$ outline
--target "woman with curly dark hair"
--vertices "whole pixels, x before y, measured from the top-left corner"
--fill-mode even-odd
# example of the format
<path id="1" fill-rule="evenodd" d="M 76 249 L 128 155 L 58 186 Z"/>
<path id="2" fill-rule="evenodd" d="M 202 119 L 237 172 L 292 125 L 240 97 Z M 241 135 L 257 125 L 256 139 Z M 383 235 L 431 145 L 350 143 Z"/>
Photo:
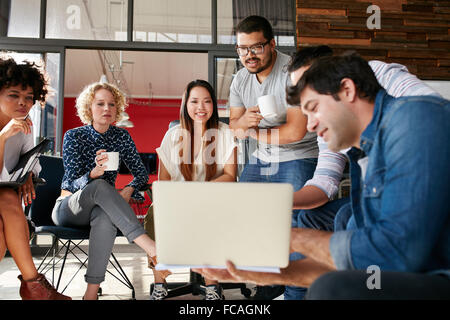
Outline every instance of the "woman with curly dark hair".
<path id="1" fill-rule="evenodd" d="M 27 117 L 30 110 L 36 101 L 44 104 L 47 94 L 47 82 L 44 75 L 34 63 L 27 62 L 20 64 L 16 63 L 12 58 L 0 57 L 0 181 L 8 180 L 9 171 L 15 167 L 21 155 L 33 147 L 33 140 L 31 127 L 33 122 Z M 29 205 L 35 197 L 31 174 L 26 183 L 17 190 L 5 187 L 0 187 L 0 260 L 4 257 L 7 248 L 11 254 L 21 274 L 18 277 L 21 282 L 20 295 L 23 300 L 70 300 L 70 298 L 59 293 L 49 284 L 44 275 L 38 273 L 33 261 L 29 244 L 29 232 L 27 222 L 21 204 Z M 38 174 L 41 168 L 38 164 L 33 171 L 34 176 Z"/>

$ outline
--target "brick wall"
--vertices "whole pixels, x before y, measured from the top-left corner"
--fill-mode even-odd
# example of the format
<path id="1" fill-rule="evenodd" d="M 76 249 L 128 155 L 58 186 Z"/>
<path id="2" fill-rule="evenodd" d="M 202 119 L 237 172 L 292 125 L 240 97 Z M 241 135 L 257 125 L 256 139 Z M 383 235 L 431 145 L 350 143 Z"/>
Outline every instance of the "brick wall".
<path id="1" fill-rule="evenodd" d="M 422 79 L 435 80 L 450 80 L 450 1 L 386 0 L 375 0 L 370 2 L 362 0 L 297 0 L 297 38 L 299 47 L 313 46 L 323 44 L 329 45 L 338 53 L 348 50 L 355 50 L 367 59 L 375 59 L 387 62 L 396 62 L 406 65 L 410 71 Z M 381 28 L 370 30 L 367 26 L 366 21 L 373 13 L 366 13 L 367 8 L 373 4 L 378 5 L 380 9 Z"/>

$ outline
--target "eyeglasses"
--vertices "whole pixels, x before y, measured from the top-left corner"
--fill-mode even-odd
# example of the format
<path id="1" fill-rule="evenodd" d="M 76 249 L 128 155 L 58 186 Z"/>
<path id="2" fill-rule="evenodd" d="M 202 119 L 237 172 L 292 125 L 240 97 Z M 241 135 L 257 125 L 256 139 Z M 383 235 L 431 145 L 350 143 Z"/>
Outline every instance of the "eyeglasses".
<path id="1" fill-rule="evenodd" d="M 249 51 L 256 55 L 258 55 L 264 53 L 264 46 L 271 42 L 270 41 L 269 39 L 267 42 L 260 44 L 254 45 L 250 47 L 242 47 L 236 46 L 236 50 L 239 56 L 246 56 L 249 52 Z"/>

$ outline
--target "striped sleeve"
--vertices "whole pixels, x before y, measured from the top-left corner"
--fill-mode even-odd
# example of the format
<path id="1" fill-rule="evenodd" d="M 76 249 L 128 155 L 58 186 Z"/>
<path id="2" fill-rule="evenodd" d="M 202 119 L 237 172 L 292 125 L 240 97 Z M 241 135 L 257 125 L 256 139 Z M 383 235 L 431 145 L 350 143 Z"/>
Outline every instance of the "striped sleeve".
<path id="1" fill-rule="evenodd" d="M 322 190 L 330 200 L 333 199 L 338 192 L 339 186 L 345 167 L 347 159 L 345 155 L 341 153 L 332 152 L 332 151 L 328 149 L 326 143 L 318 136 L 319 153 L 317 166 L 312 179 L 308 180 L 305 184 L 305 186 L 310 185 L 314 186 Z"/>
<path id="2" fill-rule="evenodd" d="M 381 61 L 373 60 L 368 62 L 374 72 L 377 79 L 381 86 L 386 90 L 388 94 L 395 97 L 408 96 L 433 95 L 441 97 L 441 95 L 429 86 L 414 75 L 409 72 L 406 66 L 395 63 L 386 63 Z"/>

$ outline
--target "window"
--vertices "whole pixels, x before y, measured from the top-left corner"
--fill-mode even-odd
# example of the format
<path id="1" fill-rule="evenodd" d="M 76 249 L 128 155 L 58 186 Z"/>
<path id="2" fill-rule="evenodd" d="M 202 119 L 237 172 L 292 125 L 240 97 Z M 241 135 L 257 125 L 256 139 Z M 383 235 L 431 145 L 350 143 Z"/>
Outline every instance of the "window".
<path id="1" fill-rule="evenodd" d="M 46 30 L 46 38 L 80 39 L 93 40 L 108 40 L 127 41 L 127 18 L 128 0 L 110 0 L 106 1 L 90 0 L 47 0 Z"/>
<path id="2" fill-rule="evenodd" d="M 207 80 L 214 85 L 218 99 L 221 115 L 226 117 L 230 83 L 241 66 L 235 48 L 235 25 L 245 17 L 254 14 L 265 16 L 273 26 L 277 47 L 284 52 L 295 52 L 296 33 L 295 26 L 295 0 L 94 0 L 0 0 L 0 47 L 5 50 L 31 51 L 40 53 L 45 61 L 49 72 L 52 66 L 60 66 L 54 70 L 51 84 L 58 96 L 49 101 L 42 111 L 41 134 L 55 139 L 55 149 L 60 152 L 64 128 L 72 126 L 71 119 L 74 114 L 73 101 L 66 103 L 66 98 L 75 98 L 86 84 L 99 80 L 104 74 L 109 81 L 118 84 L 131 98 L 136 114 L 130 114 L 130 121 L 135 123 L 135 131 L 142 118 L 138 106 L 149 106 L 161 108 L 161 112 L 172 111 L 179 107 L 182 92 L 189 81 L 198 78 Z M 160 125 L 165 131 L 167 126 L 160 121 L 155 121 L 152 131 Z M 91 51 L 76 58 L 72 51 Z M 60 116 L 64 106 L 64 120 Z M 134 13 L 128 12 L 132 6 Z M 78 62 L 69 64 L 74 59 Z"/>
<path id="3" fill-rule="evenodd" d="M 40 138 L 45 137 L 52 141 L 49 147 L 49 151 L 56 154 L 57 118 L 57 113 L 59 100 L 58 98 L 60 90 L 59 89 L 59 83 L 60 77 L 59 73 L 60 69 L 60 53 L 45 53 L 45 59 L 46 71 L 48 75 L 49 79 L 50 94 L 43 109 L 41 107 L 40 126 Z"/>
<path id="4" fill-rule="evenodd" d="M 0 1 L 0 21 L 4 21 L 3 27 L 0 27 L 0 36 L 6 35 L 9 37 L 39 38 L 40 14 L 40 0 L 12 0 L 10 1 Z M 25 20 L 28 23 L 24 23 Z"/>
<path id="5" fill-rule="evenodd" d="M 224 107 L 228 106 L 228 102 L 230 90 L 231 83 L 236 72 L 243 67 L 238 58 L 229 58 L 215 57 L 216 83 L 216 93 L 219 107 Z"/>
<path id="6" fill-rule="evenodd" d="M 153 42 L 194 43 L 212 43 L 211 28 L 211 0 L 134 0 L 134 24 L 133 39 L 136 41 Z"/>
<path id="7" fill-rule="evenodd" d="M 295 40 L 296 34 L 294 16 L 292 13 L 293 8 L 291 0 L 249 0 L 245 1 L 239 0 L 218 0 L 217 5 L 217 11 L 218 44 L 236 44 L 234 27 L 243 19 L 250 15 L 260 15 L 266 17 L 270 22 L 273 28 L 276 42 L 278 46 L 295 46 Z"/>
<path id="8" fill-rule="evenodd" d="M 140 152 L 153 152 L 159 147 L 170 122 L 179 118 L 182 96 L 187 84 L 194 79 L 208 79 L 208 53 L 170 52 L 152 52 L 132 51 L 67 50 L 66 61 L 64 107 L 64 122 L 63 131 L 82 125 L 76 113 L 75 100 L 78 95 L 85 86 L 100 79 L 104 74 L 109 82 L 115 84 L 127 95 L 128 107 L 125 111 L 128 117 L 127 122 L 119 125 L 127 128 Z"/>

